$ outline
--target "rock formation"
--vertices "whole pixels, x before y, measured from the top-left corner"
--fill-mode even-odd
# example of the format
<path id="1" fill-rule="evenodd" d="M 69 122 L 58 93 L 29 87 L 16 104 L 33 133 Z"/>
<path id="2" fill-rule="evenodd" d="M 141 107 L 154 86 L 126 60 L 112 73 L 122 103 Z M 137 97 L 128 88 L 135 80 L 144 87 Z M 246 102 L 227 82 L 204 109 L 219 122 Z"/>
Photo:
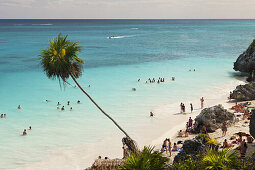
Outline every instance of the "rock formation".
<path id="1" fill-rule="evenodd" d="M 250 133 L 253 138 L 255 138 L 255 112 L 253 109 L 252 113 L 253 113 L 250 119 L 250 123 L 249 127 L 250 129 Z"/>
<path id="2" fill-rule="evenodd" d="M 255 71 L 255 38 L 253 41 L 246 51 L 241 54 L 238 58 L 234 64 L 234 70 L 242 72 L 245 72 L 250 74 L 250 77 L 247 79 L 250 79 L 250 81 L 252 76 L 253 76 L 254 79 L 254 75 L 252 75 L 253 74 L 251 73 Z"/>
<path id="3" fill-rule="evenodd" d="M 225 109 L 220 105 L 217 105 L 212 107 L 203 109 L 199 115 L 195 118 L 195 122 L 196 120 L 198 124 L 192 131 L 194 133 L 198 133 L 201 131 L 201 127 L 204 125 L 206 126 L 207 130 L 207 132 L 213 132 L 218 129 L 221 128 L 225 120 L 228 126 L 236 122 L 236 119 L 233 113 L 230 112 Z"/>
<path id="4" fill-rule="evenodd" d="M 241 85 L 237 86 L 235 90 L 233 92 L 231 96 L 231 99 L 235 99 L 240 101 L 255 100 L 255 83 L 248 83 L 250 84 Z"/>
<path id="5" fill-rule="evenodd" d="M 196 137 L 190 140 L 186 140 L 183 145 L 183 150 L 178 153 L 179 154 L 175 156 L 174 161 L 175 162 L 184 161 L 187 157 L 187 155 L 190 155 L 192 159 L 195 159 L 197 154 L 203 155 L 201 154 L 207 153 L 205 152 L 209 149 L 209 145 L 206 142 L 205 138 L 198 136 L 196 136 Z"/>

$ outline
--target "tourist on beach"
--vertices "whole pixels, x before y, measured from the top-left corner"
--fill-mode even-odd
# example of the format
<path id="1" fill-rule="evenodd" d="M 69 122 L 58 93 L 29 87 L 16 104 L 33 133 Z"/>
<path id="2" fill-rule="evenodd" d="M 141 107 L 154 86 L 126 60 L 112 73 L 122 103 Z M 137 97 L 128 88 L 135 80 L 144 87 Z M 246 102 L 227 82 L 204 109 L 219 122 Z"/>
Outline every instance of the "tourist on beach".
<path id="1" fill-rule="evenodd" d="M 247 137 L 247 143 L 252 143 L 254 139 L 248 134 L 246 135 Z"/>
<path id="2" fill-rule="evenodd" d="M 232 146 L 232 144 L 230 144 L 226 141 L 228 140 L 226 138 L 223 143 L 222 149 L 223 148 L 233 147 Z"/>
<path id="3" fill-rule="evenodd" d="M 189 123 L 189 127 L 192 127 L 193 121 L 191 118 L 190 116 L 188 121 Z"/>
<path id="4" fill-rule="evenodd" d="M 243 139 L 243 141 L 241 143 L 240 147 L 240 151 L 241 157 L 245 157 L 246 152 L 248 147 L 246 141 L 245 143 L 245 139 Z"/>
<path id="5" fill-rule="evenodd" d="M 167 143 L 168 139 L 166 138 L 163 142 L 163 143 L 162 147 L 161 152 L 164 152 L 165 149 L 167 152 Z"/>
<path id="6" fill-rule="evenodd" d="M 178 151 L 178 148 L 176 143 L 174 143 L 173 150 L 174 151 Z"/>
<path id="7" fill-rule="evenodd" d="M 78 99 L 77 104 L 80 104 L 80 101 Z"/>
<path id="8" fill-rule="evenodd" d="M 190 129 L 189 128 L 189 122 L 186 122 L 186 130 Z"/>
<path id="9" fill-rule="evenodd" d="M 191 114 L 193 111 L 193 106 L 191 102 L 190 104 Z"/>
<path id="10" fill-rule="evenodd" d="M 183 133 L 181 129 L 178 134 L 178 137 L 182 137 L 183 135 Z"/>
<path id="11" fill-rule="evenodd" d="M 18 109 L 21 109 L 21 105 L 18 105 Z"/>
<path id="12" fill-rule="evenodd" d="M 203 97 L 200 99 L 201 103 L 201 109 L 205 108 L 204 107 L 204 98 Z"/>
<path id="13" fill-rule="evenodd" d="M 169 138 L 168 139 L 168 150 L 171 158 L 171 142 Z"/>
<path id="14" fill-rule="evenodd" d="M 150 112 L 150 117 L 153 117 L 154 116 L 153 112 Z"/>
<path id="15" fill-rule="evenodd" d="M 184 112 L 183 111 L 183 103 L 181 103 L 180 106 L 180 111 L 181 109 L 180 113 Z"/>
<path id="16" fill-rule="evenodd" d="M 6 114 L 4 114 L 4 118 L 6 118 Z"/>
<path id="17" fill-rule="evenodd" d="M 57 105 L 61 105 L 59 101 L 57 104 Z"/>
<path id="18" fill-rule="evenodd" d="M 225 121 L 224 122 L 222 126 L 222 136 L 225 136 L 227 131 L 227 125 Z"/>
<path id="19" fill-rule="evenodd" d="M 24 129 L 23 134 L 23 136 L 27 135 L 26 129 Z"/>
<path id="20" fill-rule="evenodd" d="M 185 135 L 185 137 L 188 137 L 189 136 L 189 132 L 186 128 Z"/>
<path id="21" fill-rule="evenodd" d="M 202 134 L 207 134 L 206 126 L 203 125 L 201 131 Z"/>
<path id="22" fill-rule="evenodd" d="M 33 127 L 29 126 L 29 130 L 32 130 L 32 128 Z"/>
<path id="23" fill-rule="evenodd" d="M 70 101 L 69 102 L 68 100 L 67 105 L 70 105 Z"/>
<path id="24" fill-rule="evenodd" d="M 185 105 L 183 103 L 182 108 L 182 109 L 185 114 Z"/>
<path id="25" fill-rule="evenodd" d="M 65 109 L 63 105 L 61 109 L 63 112 Z"/>

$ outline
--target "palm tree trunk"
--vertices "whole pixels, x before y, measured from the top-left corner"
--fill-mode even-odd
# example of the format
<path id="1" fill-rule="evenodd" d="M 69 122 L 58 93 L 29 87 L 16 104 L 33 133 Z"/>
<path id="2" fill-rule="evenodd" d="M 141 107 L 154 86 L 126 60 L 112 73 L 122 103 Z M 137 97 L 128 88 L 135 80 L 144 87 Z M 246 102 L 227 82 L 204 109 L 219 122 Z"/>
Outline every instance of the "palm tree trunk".
<path id="1" fill-rule="evenodd" d="M 92 102 L 94 103 L 99 110 L 113 122 L 126 136 L 127 137 L 131 139 L 127 133 L 118 125 L 116 121 L 101 108 L 91 97 L 79 84 L 76 80 L 74 76 L 73 76 L 71 72 L 70 75 L 71 76 L 73 80 L 76 84 L 91 101 Z"/>

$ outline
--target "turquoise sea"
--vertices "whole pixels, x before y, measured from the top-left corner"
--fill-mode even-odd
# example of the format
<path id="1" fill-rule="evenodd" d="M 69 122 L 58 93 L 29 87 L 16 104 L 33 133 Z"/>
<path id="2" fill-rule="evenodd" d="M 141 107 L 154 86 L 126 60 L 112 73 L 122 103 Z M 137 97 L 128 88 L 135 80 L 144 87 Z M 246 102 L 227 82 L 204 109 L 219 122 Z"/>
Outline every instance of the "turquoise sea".
<path id="1" fill-rule="evenodd" d="M 255 36 L 255 20 L 0 20 L 0 113 L 5 113 L 8 118 L 0 118 L 0 169 L 28 168 L 36 165 L 36 169 L 70 169 L 85 169 L 98 155 L 109 156 L 111 151 L 122 157 L 121 140 L 123 135 L 86 97 L 78 88 L 74 88 L 74 82 L 69 80 L 70 85 L 60 88 L 57 80 L 53 81 L 47 78 L 40 66 L 38 57 L 42 48 L 47 48 L 48 40 L 55 37 L 60 33 L 69 35 L 68 38 L 73 41 L 78 41 L 83 48 L 80 57 L 85 60 L 83 76 L 77 80 L 98 103 L 108 113 L 142 146 L 162 135 L 166 131 L 179 123 L 170 121 L 174 113 L 170 109 L 168 114 L 156 114 L 155 119 L 149 118 L 149 112 L 169 104 L 179 109 L 179 103 L 184 101 L 188 102 L 198 100 L 203 95 L 211 93 L 210 89 L 216 89 L 221 93 L 219 86 L 231 84 L 234 80 L 233 75 L 233 63 L 236 59 L 248 46 Z M 149 78 L 159 79 L 157 77 L 165 77 L 165 83 L 157 84 L 144 83 Z M 57 101 L 66 107 L 65 111 L 57 110 Z M 32 125 L 32 131 L 28 131 L 28 136 L 21 136 L 24 129 L 28 129 Z M 70 106 L 66 106 L 68 101 L 72 102 Z M 18 110 L 17 105 L 21 105 L 22 109 Z M 175 77 L 176 81 L 171 81 L 171 77 Z M 76 104 L 77 100 L 81 100 L 81 104 Z M 110 40 L 108 36 L 115 36 Z M 187 110 L 190 103 L 186 103 Z M 47 103 L 46 99 L 52 101 Z M 136 91 L 131 90 L 136 87 Z M 72 112 L 68 109 L 72 107 Z"/>

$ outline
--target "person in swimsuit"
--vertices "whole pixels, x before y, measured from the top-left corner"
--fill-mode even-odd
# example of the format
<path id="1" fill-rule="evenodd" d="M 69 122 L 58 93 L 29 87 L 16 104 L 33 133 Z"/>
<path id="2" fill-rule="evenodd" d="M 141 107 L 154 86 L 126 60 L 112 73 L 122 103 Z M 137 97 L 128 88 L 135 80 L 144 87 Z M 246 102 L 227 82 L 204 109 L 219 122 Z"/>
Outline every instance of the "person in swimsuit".
<path id="1" fill-rule="evenodd" d="M 222 136 L 225 136 L 227 131 L 227 125 L 225 121 L 224 122 L 222 126 Z"/>
<path id="2" fill-rule="evenodd" d="M 169 138 L 168 140 L 168 150 L 171 158 L 171 142 Z"/>
<path id="3" fill-rule="evenodd" d="M 168 139 L 166 139 L 163 141 L 162 150 L 160 151 L 164 152 L 165 149 L 167 152 L 167 143 Z"/>
<path id="4" fill-rule="evenodd" d="M 63 105 L 61 109 L 63 112 L 65 109 Z"/>
<path id="5" fill-rule="evenodd" d="M 24 129 L 23 134 L 23 136 L 27 135 L 26 129 Z"/>

